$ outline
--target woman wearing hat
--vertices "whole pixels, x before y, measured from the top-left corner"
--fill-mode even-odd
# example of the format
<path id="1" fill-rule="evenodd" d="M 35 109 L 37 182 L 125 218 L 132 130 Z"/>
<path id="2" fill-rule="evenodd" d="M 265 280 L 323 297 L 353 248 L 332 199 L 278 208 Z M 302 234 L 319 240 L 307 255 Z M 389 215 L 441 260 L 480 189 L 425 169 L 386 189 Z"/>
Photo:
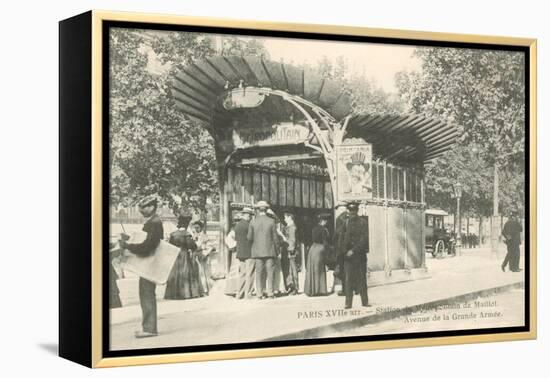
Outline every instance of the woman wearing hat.
<path id="1" fill-rule="evenodd" d="M 180 251 L 173 268 L 168 279 L 165 292 L 165 299 L 186 299 L 200 297 L 204 295 L 205 291 L 200 279 L 200 270 L 198 261 L 192 257 L 197 246 L 191 234 L 186 230 L 191 220 L 191 216 L 182 216 L 180 215 L 178 219 L 178 229 L 170 234 L 169 242 L 174 245 L 180 248 Z"/>
<path id="2" fill-rule="evenodd" d="M 204 230 L 204 223 L 200 220 L 198 220 L 193 223 L 193 228 L 192 232 L 193 238 L 197 246 L 197 249 L 194 254 L 195 258 L 199 264 L 200 271 L 199 275 L 206 294 L 208 294 L 209 290 L 212 285 L 211 273 L 209 260 L 210 258 L 210 254 L 214 249 L 209 246 L 208 236 Z"/>
<path id="3" fill-rule="evenodd" d="M 241 217 L 239 212 L 235 212 L 233 215 L 230 230 L 227 234 L 224 240 L 225 244 L 228 249 L 228 273 L 225 282 L 225 287 L 224 294 L 234 296 L 237 294 L 237 288 L 239 269 L 239 264 L 236 255 L 236 248 L 237 246 L 235 228 L 236 224 L 238 223 Z"/>
<path id="4" fill-rule="evenodd" d="M 327 288 L 325 255 L 328 250 L 329 231 L 326 226 L 327 222 L 327 217 L 324 215 L 318 215 L 318 224 L 312 229 L 312 244 L 309 250 L 306 265 L 306 275 L 304 289 L 304 293 L 308 296 L 322 296 L 328 294 Z"/>

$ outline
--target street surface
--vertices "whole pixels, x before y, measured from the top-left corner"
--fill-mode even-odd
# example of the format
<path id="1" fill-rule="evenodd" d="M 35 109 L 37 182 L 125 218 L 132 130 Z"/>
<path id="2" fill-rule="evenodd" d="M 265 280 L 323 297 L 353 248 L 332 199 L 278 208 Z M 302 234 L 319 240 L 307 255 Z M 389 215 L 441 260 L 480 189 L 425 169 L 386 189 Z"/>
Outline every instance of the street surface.
<path id="1" fill-rule="evenodd" d="M 238 300 L 223 294 L 224 282 L 219 280 L 208 297 L 185 300 L 162 300 L 164 286 L 157 287 L 159 336 L 153 338 L 134 339 L 134 331 L 140 328 L 141 312 L 137 298 L 137 277 L 128 277 L 118 281 L 124 307 L 111 310 L 111 349 L 116 350 L 261 341 L 328 337 L 343 334 L 372 334 L 474 328 L 512 326 L 523 324 L 523 311 L 524 305 L 522 291 L 524 273 L 501 272 L 502 251 L 498 256 L 492 256 L 489 250 L 477 249 L 463 252 L 460 256 L 441 259 L 434 259 L 427 255 L 426 263 L 430 274 L 429 278 L 369 288 L 370 308 L 360 307 L 360 299 L 356 295 L 352 310 L 344 311 L 344 298 L 333 294 L 325 297 L 308 297 L 304 295 L 282 297 L 271 300 Z M 419 308 L 433 316 L 433 306 L 453 305 L 472 301 L 481 296 L 480 301 L 496 301 L 496 305 L 488 303 L 483 310 L 502 314 L 480 318 L 481 308 L 475 308 L 476 318 L 468 317 L 470 308 L 447 308 L 450 321 L 440 320 L 423 322 L 423 313 L 407 311 L 409 322 L 404 322 L 403 309 Z"/>
<path id="2" fill-rule="evenodd" d="M 408 315 L 343 331 L 332 332 L 328 330 L 322 333 L 320 337 L 336 337 L 357 336 L 379 334 L 389 334 L 444 331 L 462 329 L 476 329 L 518 326 L 524 325 L 524 312 L 523 308 L 525 291 L 521 287 L 507 292 L 490 295 L 473 300 L 449 304 L 438 307 L 429 307 Z M 384 308 L 378 308 L 379 311 L 384 311 Z"/>

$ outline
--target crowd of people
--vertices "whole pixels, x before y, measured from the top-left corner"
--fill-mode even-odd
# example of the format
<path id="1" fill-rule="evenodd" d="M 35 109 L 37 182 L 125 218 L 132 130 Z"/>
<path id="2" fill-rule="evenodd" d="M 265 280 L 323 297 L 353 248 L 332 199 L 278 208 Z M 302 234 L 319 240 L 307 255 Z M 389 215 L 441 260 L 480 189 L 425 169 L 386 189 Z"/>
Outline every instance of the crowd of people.
<path id="1" fill-rule="evenodd" d="M 272 299 L 279 295 L 296 295 L 302 292 L 307 296 L 322 296 L 330 294 L 327 283 L 327 272 L 332 271 L 335 277 L 342 281 L 342 290 L 339 295 L 345 296 L 345 308 L 352 308 L 353 294 L 360 294 L 362 306 L 368 306 L 367 282 L 368 220 L 367 216 L 358 216 L 358 203 L 338 204 L 346 209 L 337 219 L 334 235 L 330 235 L 327 225 L 330 215 L 318 215 L 316 226 L 311 230 L 311 243 L 308 247 L 304 264 L 302 264 L 298 239 L 298 230 L 293 212 L 284 212 L 282 222 L 265 201 L 259 201 L 255 206 L 255 210 L 246 207 L 239 211 L 232 228 L 224 240 L 236 258 L 228 278 L 235 274 L 236 283 L 232 293 L 238 299 Z M 165 299 L 182 299 L 195 298 L 207 295 L 211 286 L 208 259 L 209 249 L 206 234 L 200 221 L 190 225 L 191 217 L 179 216 L 177 230 L 170 233 L 169 242 L 180 249 L 166 285 Z M 119 247 L 139 256 L 147 256 L 154 252 L 163 237 L 163 225 L 157 213 L 157 201 L 155 197 L 145 197 L 139 204 L 139 210 L 145 219 L 143 230 L 147 235 L 144 241 L 131 244 L 129 235 L 121 234 Z M 142 313 L 142 328 L 134 334 L 138 338 L 157 336 L 156 284 L 140 276 L 139 281 L 139 296 Z M 111 307 L 121 307 L 115 278 L 111 284 Z M 302 266 L 306 267 L 304 287 L 300 288 L 299 272 Z"/>
<path id="2" fill-rule="evenodd" d="M 368 243 L 368 217 L 358 216 L 358 203 L 341 204 L 345 209 L 337 219 L 334 235 L 330 235 L 327 225 L 331 214 L 318 214 L 316 225 L 311 229 L 311 242 L 306 250 L 304 263 L 301 262 L 300 244 L 297 239 L 298 231 L 294 214 L 290 211 L 284 211 L 282 222 L 265 201 L 259 201 L 255 206 L 255 210 L 246 207 L 235 214 L 233 226 L 225 239 L 226 244 L 234 257 L 227 282 L 226 294 L 234 295 L 238 299 L 249 299 L 254 297 L 260 299 L 272 299 L 282 295 L 295 295 L 302 292 L 307 296 L 322 296 L 330 294 L 335 287 L 328 284 L 329 275 L 342 282 L 342 291 L 338 294 L 346 296 L 345 307 L 350 309 L 354 292 L 360 294 L 363 306 L 368 306 L 367 286 L 366 282 Z M 300 288 L 298 273 L 303 265 L 305 269 L 304 288 Z"/>
<path id="3" fill-rule="evenodd" d="M 248 299 L 255 297 L 260 299 L 273 298 L 283 295 L 295 295 L 300 292 L 299 273 L 302 267 L 300 244 L 298 240 L 298 231 L 294 214 L 289 211 L 284 212 L 282 222 L 265 201 L 259 201 L 256 205 L 256 211 L 247 207 L 235 213 L 231 230 L 225 240 L 232 258 L 230 271 L 227 281 L 226 294 L 233 295 L 238 299 Z M 307 296 L 319 296 L 328 295 L 325 260 L 331 250 L 329 246 L 329 232 L 326 226 L 329 215 L 318 215 L 318 223 L 313 229 L 313 242 L 308 251 L 305 265 L 307 274 L 303 291 Z"/>
<path id="4" fill-rule="evenodd" d="M 479 236 L 473 233 L 462 233 L 461 236 L 462 248 L 470 248 L 470 249 L 474 248 L 478 248 L 480 244 Z"/>
<path id="5" fill-rule="evenodd" d="M 291 211 L 284 211 L 282 220 L 271 210 L 268 202 L 260 201 L 255 204 L 255 209 L 246 207 L 237 212 L 231 230 L 224 239 L 234 259 L 227 280 L 226 293 L 233 295 L 238 299 L 273 299 L 281 295 L 295 295 L 302 292 L 309 297 L 329 295 L 333 290 L 327 283 L 329 273 L 342 282 L 342 290 L 337 294 L 345 296 L 344 308 L 351 308 L 354 294 L 359 294 L 362 306 L 369 306 L 367 282 L 367 255 L 369 251 L 368 217 L 358 213 L 359 203 L 339 203 L 336 208 L 340 214 L 335 221 L 334 232 L 332 236 L 327 225 L 330 215 L 318 215 L 317 224 L 311 229 L 311 238 L 303 264 L 295 216 Z M 165 292 L 165 299 L 183 299 L 196 298 L 208 295 L 212 284 L 208 258 L 211 251 L 203 223 L 199 221 L 191 223 L 191 216 L 180 216 L 176 230 L 169 234 L 169 242 L 180 249 L 168 279 Z M 157 198 L 147 196 L 139 204 L 139 210 L 145 219 L 142 230 L 147 235 L 143 241 L 131 242 L 130 235 L 122 233 L 118 242 L 120 248 L 138 256 L 150 256 L 164 237 L 163 223 L 157 214 Z M 143 277 L 139 277 L 139 298 L 142 311 L 142 329 L 135 333 L 136 338 L 157 336 L 156 284 Z M 513 211 L 501 232 L 509 250 L 502 264 L 502 270 L 519 271 L 519 247 L 522 228 L 517 218 L 517 211 Z M 121 307 L 114 269 L 110 263 L 110 308 Z M 304 288 L 300 287 L 299 272 L 303 266 L 305 270 Z M 117 247 L 113 244 L 110 251 L 116 251 Z"/>

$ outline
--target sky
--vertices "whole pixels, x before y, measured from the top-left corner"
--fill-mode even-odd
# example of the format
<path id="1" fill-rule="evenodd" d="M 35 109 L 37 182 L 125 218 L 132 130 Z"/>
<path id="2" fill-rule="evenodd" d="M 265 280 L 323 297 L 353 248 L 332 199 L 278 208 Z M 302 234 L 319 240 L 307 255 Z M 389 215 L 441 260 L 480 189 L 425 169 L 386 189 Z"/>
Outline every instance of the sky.
<path id="1" fill-rule="evenodd" d="M 377 84 L 387 92 L 393 93 L 397 91 L 395 86 L 394 79 L 396 73 L 403 70 L 420 70 L 420 61 L 411 55 L 415 47 L 402 45 L 394 45 L 354 42 L 321 41 L 278 38 L 265 38 L 264 45 L 270 54 L 271 59 L 277 61 L 282 60 L 286 62 L 300 64 L 305 63 L 316 64 L 324 56 L 335 62 L 337 57 L 342 56 L 346 59 L 351 72 L 360 74 L 365 73 L 366 76 L 375 80 Z"/>
<path id="2" fill-rule="evenodd" d="M 397 93 L 394 79 L 397 72 L 404 70 L 420 70 L 420 60 L 412 56 L 415 46 L 381 44 L 358 42 L 347 42 L 286 38 L 261 37 L 261 39 L 272 60 L 299 65 L 307 63 L 314 66 L 325 56 L 334 63 L 338 57 L 343 56 L 351 73 L 360 74 L 365 74 L 367 78 L 372 79 L 387 93 Z M 170 67 L 163 67 L 150 46 L 141 46 L 142 52 L 148 55 L 148 70 L 153 73 L 163 73 Z M 243 37 L 252 39 L 256 37 Z"/>

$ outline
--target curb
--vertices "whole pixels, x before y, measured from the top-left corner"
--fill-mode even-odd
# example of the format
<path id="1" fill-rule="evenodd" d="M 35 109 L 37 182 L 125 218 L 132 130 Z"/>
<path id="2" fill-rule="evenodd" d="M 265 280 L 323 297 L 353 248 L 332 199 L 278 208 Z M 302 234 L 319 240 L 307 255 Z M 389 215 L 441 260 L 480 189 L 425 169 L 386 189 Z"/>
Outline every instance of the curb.
<path id="1" fill-rule="evenodd" d="M 344 331 L 364 326 L 409 315 L 423 308 L 430 307 L 434 307 L 468 301 L 489 295 L 501 293 L 517 289 L 524 288 L 524 281 L 476 291 L 448 298 L 417 304 L 399 309 L 372 314 L 357 318 L 315 327 L 308 329 L 284 334 L 264 339 L 258 340 L 262 342 L 267 341 L 280 341 L 292 339 L 309 339 L 318 338 L 320 334 L 328 331 L 333 332 Z"/>

